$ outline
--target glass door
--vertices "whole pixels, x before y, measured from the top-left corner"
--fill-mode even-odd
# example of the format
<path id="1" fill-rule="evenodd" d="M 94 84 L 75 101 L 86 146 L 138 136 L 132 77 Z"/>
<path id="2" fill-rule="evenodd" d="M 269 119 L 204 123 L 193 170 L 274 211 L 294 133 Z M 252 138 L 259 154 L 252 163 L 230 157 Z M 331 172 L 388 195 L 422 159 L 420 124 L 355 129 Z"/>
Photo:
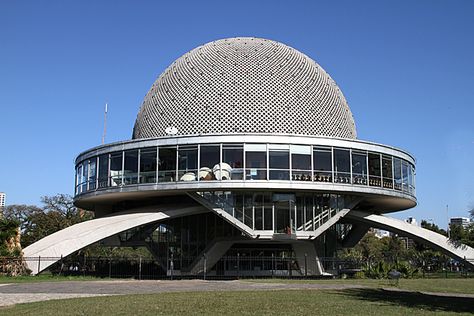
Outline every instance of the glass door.
<path id="1" fill-rule="evenodd" d="M 274 226 L 274 232 L 281 234 L 286 234 L 290 235 L 294 233 L 295 229 L 295 221 L 294 194 L 273 194 L 274 216 L 275 221 Z"/>

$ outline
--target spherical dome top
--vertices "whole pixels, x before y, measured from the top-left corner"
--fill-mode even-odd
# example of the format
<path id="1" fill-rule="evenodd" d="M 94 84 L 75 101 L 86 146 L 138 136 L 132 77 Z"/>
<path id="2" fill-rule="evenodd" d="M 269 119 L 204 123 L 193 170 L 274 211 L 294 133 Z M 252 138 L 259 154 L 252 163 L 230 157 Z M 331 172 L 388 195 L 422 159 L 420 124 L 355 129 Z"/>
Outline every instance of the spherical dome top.
<path id="1" fill-rule="evenodd" d="M 211 42 L 196 48 L 179 58 L 160 75 L 146 96 L 137 117 L 133 132 L 133 138 L 147 138 L 170 135 L 186 135 L 242 133 L 271 133 L 356 138 L 355 124 L 349 107 L 341 91 L 332 78 L 314 61 L 302 53 L 281 43 L 265 39 L 255 38 L 229 38 Z"/>

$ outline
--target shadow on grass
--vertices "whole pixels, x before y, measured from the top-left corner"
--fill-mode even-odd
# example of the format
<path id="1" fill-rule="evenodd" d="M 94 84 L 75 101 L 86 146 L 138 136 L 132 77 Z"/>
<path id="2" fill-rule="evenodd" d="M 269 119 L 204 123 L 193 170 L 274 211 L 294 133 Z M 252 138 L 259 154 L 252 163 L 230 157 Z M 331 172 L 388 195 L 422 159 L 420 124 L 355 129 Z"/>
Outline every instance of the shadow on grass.
<path id="1" fill-rule="evenodd" d="M 338 294 L 367 301 L 376 302 L 384 302 L 391 305 L 402 306 L 432 311 L 449 312 L 463 312 L 474 313 L 474 298 L 453 296 L 444 296 L 425 294 L 417 292 L 411 292 L 394 290 L 374 289 L 349 289 L 345 290 L 337 291 Z"/>

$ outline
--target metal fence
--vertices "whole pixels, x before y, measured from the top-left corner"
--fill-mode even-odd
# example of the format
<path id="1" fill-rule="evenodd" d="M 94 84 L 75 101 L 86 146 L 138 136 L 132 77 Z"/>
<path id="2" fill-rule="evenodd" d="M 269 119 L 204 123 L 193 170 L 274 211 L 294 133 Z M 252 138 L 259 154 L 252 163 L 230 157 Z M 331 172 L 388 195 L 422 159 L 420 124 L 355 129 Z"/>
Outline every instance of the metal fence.
<path id="1" fill-rule="evenodd" d="M 193 275 L 190 271 L 174 269 L 180 265 L 177 259 L 163 261 L 141 257 L 104 257 L 70 256 L 65 258 L 33 257 L 20 259 L 16 258 L 0 257 L 0 275 L 5 268 L 15 264 L 20 265 L 26 263 L 30 266 L 36 265 L 40 266 L 46 262 L 55 262 L 46 269 L 42 274 L 49 273 L 54 275 L 73 276 L 89 276 L 101 278 L 165 279 L 189 279 L 194 278 L 211 279 L 262 278 L 274 277 L 279 278 L 319 278 L 324 277 L 357 276 L 357 273 L 363 271 L 368 264 L 364 262 L 356 262 L 332 257 L 320 258 L 306 258 L 299 266 L 297 258 L 293 257 L 261 256 L 256 257 L 248 256 L 224 256 L 210 269 L 206 269 L 206 260 L 198 260 L 202 258 L 183 258 L 188 262 L 195 262 L 197 267 Z M 417 276 L 428 278 L 445 278 L 474 277 L 474 273 L 470 272 L 463 264 L 459 264 L 456 269 L 448 268 L 441 271 L 430 271 L 421 269 Z M 311 260 L 316 260 L 318 265 L 327 272 L 327 276 L 311 275 L 308 271 L 308 267 L 312 264 Z"/>

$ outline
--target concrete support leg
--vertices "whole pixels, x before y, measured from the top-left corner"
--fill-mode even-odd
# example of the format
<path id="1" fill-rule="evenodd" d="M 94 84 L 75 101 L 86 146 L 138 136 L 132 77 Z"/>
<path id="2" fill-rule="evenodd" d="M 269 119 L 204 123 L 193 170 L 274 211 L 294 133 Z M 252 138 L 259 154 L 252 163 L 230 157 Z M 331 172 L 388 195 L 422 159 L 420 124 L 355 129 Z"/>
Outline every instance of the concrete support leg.
<path id="1" fill-rule="evenodd" d="M 235 241 L 216 241 L 210 245 L 201 253 L 199 258 L 194 263 L 188 272 L 192 275 L 202 274 L 204 271 L 204 265 L 206 266 L 205 270 L 208 272 L 222 257 L 227 251 L 231 248 Z"/>
<path id="2" fill-rule="evenodd" d="M 315 247 L 313 242 L 307 241 L 296 241 L 291 244 L 295 253 L 296 259 L 300 268 L 301 275 L 306 276 L 304 275 L 311 276 L 318 275 L 322 275 L 324 272 L 323 268 L 317 255 Z"/>
<path id="3" fill-rule="evenodd" d="M 362 224 L 353 224 L 351 229 L 348 234 L 344 239 L 342 243 L 343 248 L 351 248 L 357 245 L 357 244 L 365 235 L 369 230 L 370 226 Z"/>

